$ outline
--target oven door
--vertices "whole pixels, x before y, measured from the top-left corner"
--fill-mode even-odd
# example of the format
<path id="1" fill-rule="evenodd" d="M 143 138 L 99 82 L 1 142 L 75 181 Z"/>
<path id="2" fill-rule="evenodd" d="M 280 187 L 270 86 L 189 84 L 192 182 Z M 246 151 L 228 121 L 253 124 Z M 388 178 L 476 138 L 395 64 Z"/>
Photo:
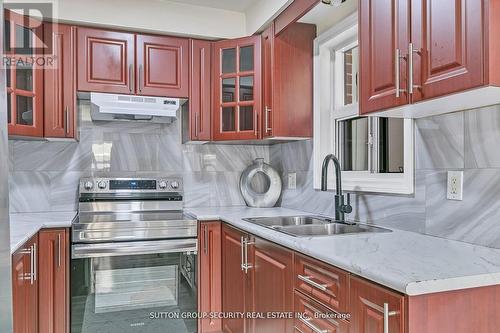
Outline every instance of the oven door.
<path id="1" fill-rule="evenodd" d="M 158 241 L 87 244 L 73 244 L 72 251 L 71 291 L 71 333 L 116 332 L 124 333 L 133 332 L 197 332 L 197 283 L 196 279 L 197 257 L 197 239 L 178 239 Z"/>

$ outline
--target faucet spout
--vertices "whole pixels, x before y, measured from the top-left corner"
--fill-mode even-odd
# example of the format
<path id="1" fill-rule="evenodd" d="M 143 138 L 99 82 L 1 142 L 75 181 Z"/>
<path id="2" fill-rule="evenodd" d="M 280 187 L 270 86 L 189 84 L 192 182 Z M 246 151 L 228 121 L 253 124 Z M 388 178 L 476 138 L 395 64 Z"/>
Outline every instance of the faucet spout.
<path id="1" fill-rule="evenodd" d="M 347 204 L 345 204 L 344 199 L 343 190 L 342 192 L 341 170 L 340 163 L 335 155 L 330 154 L 325 157 L 322 165 L 321 182 L 321 191 L 327 191 L 328 177 L 328 169 L 330 161 L 332 161 L 335 168 L 336 184 L 335 207 L 335 219 L 342 222 L 345 222 L 345 213 L 349 213 L 352 212 L 352 208 L 350 204 L 350 196 L 351 195 L 347 194 Z"/>

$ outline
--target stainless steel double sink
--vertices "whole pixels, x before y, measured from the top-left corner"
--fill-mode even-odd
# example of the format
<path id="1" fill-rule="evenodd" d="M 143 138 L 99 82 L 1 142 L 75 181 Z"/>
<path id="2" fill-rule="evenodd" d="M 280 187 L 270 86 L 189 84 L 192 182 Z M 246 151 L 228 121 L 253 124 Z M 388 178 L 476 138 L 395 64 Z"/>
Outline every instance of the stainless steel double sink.
<path id="1" fill-rule="evenodd" d="M 353 224 L 337 221 L 321 216 L 282 216 L 278 217 L 268 217 L 244 218 L 243 220 L 297 237 L 308 237 L 327 236 L 351 234 L 366 233 L 370 233 L 391 232 L 391 230 L 357 223 Z"/>

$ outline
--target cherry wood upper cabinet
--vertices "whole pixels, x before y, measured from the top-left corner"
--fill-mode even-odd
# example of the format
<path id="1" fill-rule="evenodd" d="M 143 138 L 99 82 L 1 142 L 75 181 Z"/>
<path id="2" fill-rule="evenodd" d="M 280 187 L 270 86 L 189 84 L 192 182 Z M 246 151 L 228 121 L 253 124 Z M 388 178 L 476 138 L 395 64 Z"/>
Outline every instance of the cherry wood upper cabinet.
<path id="1" fill-rule="evenodd" d="M 361 113 L 367 113 L 406 104 L 409 102 L 406 86 L 407 69 L 406 62 L 406 55 L 410 39 L 408 15 L 409 11 L 407 0 L 400 0 L 379 1 L 374 0 L 360 0 L 359 4 L 360 74 L 360 107 Z"/>
<path id="2" fill-rule="evenodd" d="M 69 331 L 69 284 L 68 280 L 69 276 L 69 232 L 65 229 L 44 230 L 39 232 L 39 333 L 64 333 Z"/>
<path id="3" fill-rule="evenodd" d="M 160 36 L 137 35 L 136 39 L 137 47 L 137 67 L 136 71 L 137 83 L 137 94 L 143 95 L 187 98 L 189 86 L 189 40 L 185 38 L 166 37 Z"/>
<path id="4" fill-rule="evenodd" d="M 240 313 L 245 311 L 246 293 L 246 275 L 242 268 L 243 260 L 243 245 L 242 245 L 244 234 L 225 225 L 222 228 L 222 308 L 224 312 Z M 246 332 L 244 318 L 225 318 L 222 322 L 223 331 L 229 333 L 242 333 Z"/>
<path id="5" fill-rule="evenodd" d="M 293 311 L 293 252 L 267 241 L 257 238 L 250 240 L 248 245 L 249 277 L 250 287 L 246 290 L 250 293 L 248 298 L 250 305 L 247 311 L 258 313 L 287 313 Z M 293 319 L 278 319 L 268 318 L 260 319 L 252 319 L 249 325 L 249 332 L 261 333 L 288 332 L 293 332 Z"/>
<path id="6" fill-rule="evenodd" d="M 191 40 L 190 51 L 190 78 L 189 83 L 190 87 L 189 96 L 189 111 L 190 137 L 192 141 L 207 141 L 211 140 L 211 88 L 211 68 L 212 42 L 200 40 Z"/>
<path id="7" fill-rule="evenodd" d="M 358 333 L 385 333 L 384 326 L 387 325 L 389 333 L 405 333 L 405 301 L 404 296 L 400 295 L 362 279 L 351 277 L 350 305 L 351 309 L 351 331 Z"/>
<path id="8" fill-rule="evenodd" d="M 6 69 L 7 102 L 8 124 L 8 131 L 9 135 L 20 136 L 43 137 L 44 124 L 43 99 L 43 68 L 39 61 L 28 61 L 33 57 L 41 56 L 41 54 L 35 54 L 35 49 L 39 50 L 43 49 L 43 26 L 41 22 L 33 18 L 18 14 L 9 10 L 5 10 L 4 21 L 4 42 L 5 48 L 4 52 L 7 57 L 19 58 L 28 60 L 22 62 L 16 61 L 12 62 Z"/>
<path id="9" fill-rule="evenodd" d="M 38 293 L 37 262 L 38 258 L 37 254 L 38 246 L 38 236 L 35 236 L 27 242 L 18 250 L 12 255 L 12 275 L 13 319 L 13 328 L 14 332 L 31 333 L 38 333 Z"/>
<path id="10" fill-rule="evenodd" d="M 199 232 L 199 254 L 198 258 L 200 267 L 199 272 L 199 306 L 198 311 L 202 313 L 217 313 L 222 311 L 222 301 L 221 276 L 222 270 L 221 259 L 221 248 L 222 244 L 221 239 L 221 222 L 216 221 L 214 222 L 206 222 L 200 223 Z M 198 332 L 202 333 L 215 332 L 220 332 L 222 328 L 222 319 L 217 319 L 208 318 L 199 320 Z"/>
<path id="11" fill-rule="evenodd" d="M 261 138 L 261 128 L 260 124 L 261 114 L 261 36 L 252 36 L 238 39 L 218 41 L 214 43 L 212 72 L 213 82 L 213 140 L 253 140 Z"/>
<path id="12" fill-rule="evenodd" d="M 68 25 L 48 23 L 44 23 L 44 39 L 52 42 L 52 53 L 50 56 L 53 60 L 51 64 L 46 66 L 44 70 L 44 136 L 54 138 L 75 138 L 76 110 L 76 79 L 75 54 L 76 28 Z"/>
<path id="13" fill-rule="evenodd" d="M 263 112 L 263 137 L 268 138 L 303 138 L 312 137 L 313 131 L 313 42 L 316 35 L 316 25 L 301 23 L 292 23 L 278 35 L 274 36 L 272 24 L 262 35 L 263 65 L 263 99 L 264 103 Z"/>
<path id="14" fill-rule="evenodd" d="M 77 30 L 77 57 L 78 61 L 77 82 L 77 89 L 83 91 L 95 91 L 108 93 L 135 94 L 135 70 L 134 66 L 135 62 L 135 35 L 131 33 L 119 32 L 88 28 L 79 28 Z"/>
<path id="15" fill-rule="evenodd" d="M 412 52 L 413 68 L 408 69 L 413 71 L 413 93 L 411 97 L 413 102 L 465 90 L 482 85 L 484 81 L 483 69 L 484 61 L 483 22 L 483 1 L 451 0 L 412 0 L 411 5 L 411 39 L 414 51 Z"/>

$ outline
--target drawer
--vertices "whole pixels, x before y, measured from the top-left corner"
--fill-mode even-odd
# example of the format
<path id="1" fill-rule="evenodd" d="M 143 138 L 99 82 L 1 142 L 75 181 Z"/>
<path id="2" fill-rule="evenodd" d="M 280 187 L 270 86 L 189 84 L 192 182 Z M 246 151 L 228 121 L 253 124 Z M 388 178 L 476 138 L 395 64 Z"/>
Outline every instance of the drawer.
<path id="1" fill-rule="evenodd" d="M 294 273 L 295 285 L 295 289 L 312 298 L 327 307 L 337 312 L 344 313 L 349 310 L 348 303 L 348 291 L 349 289 L 348 274 L 341 270 L 313 259 L 298 254 L 295 258 L 295 268 Z"/>
<path id="2" fill-rule="evenodd" d="M 295 313 L 294 329 L 296 333 L 316 333 L 320 332 L 337 333 L 348 333 L 349 328 L 349 324 L 348 322 L 338 318 L 337 313 L 322 306 L 318 303 L 296 291 L 295 294 L 295 301 L 294 305 Z"/>

